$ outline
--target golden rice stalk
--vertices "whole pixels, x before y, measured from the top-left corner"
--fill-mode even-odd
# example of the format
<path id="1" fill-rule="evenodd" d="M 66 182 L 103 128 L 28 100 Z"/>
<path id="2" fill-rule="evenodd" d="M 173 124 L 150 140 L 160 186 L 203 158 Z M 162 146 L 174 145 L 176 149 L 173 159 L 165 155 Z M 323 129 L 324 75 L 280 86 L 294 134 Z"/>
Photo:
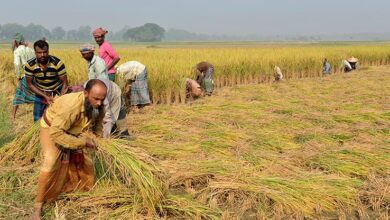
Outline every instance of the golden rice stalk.
<path id="1" fill-rule="evenodd" d="M 160 206 L 161 201 L 164 195 L 165 191 L 163 187 L 164 185 L 158 175 L 158 169 L 155 164 L 152 157 L 151 157 L 139 148 L 131 147 L 129 141 L 118 139 L 97 139 L 97 143 L 98 147 L 97 156 L 104 169 L 106 169 L 106 176 L 110 176 L 129 186 L 134 185 L 141 196 L 143 200 L 144 206 L 148 208 L 149 213 L 156 213 L 156 208 Z"/>
<path id="2" fill-rule="evenodd" d="M 4 147 L 0 148 L 0 164 L 4 164 L 6 163 L 18 161 L 18 163 L 23 162 L 31 161 L 35 161 L 35 159 L 39 157 L 39 149 L 38 145 L 39 141 L 39 134 L 40 128 L 39 123 L 34 123 L 25 133 L 18 136 L 11 142 L 5 145 Z"/>

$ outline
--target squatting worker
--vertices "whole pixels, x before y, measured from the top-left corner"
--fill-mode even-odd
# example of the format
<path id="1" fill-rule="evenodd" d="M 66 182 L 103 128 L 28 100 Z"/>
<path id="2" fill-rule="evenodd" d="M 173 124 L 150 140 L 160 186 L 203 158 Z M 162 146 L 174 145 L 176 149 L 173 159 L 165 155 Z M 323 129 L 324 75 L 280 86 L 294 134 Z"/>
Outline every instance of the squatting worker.
<path id="1" fill-rule="evenodd" d="M 276 66 L 274 68 L 275 73 L 274 78 L 275 81 L 281 81 L 283 79 L 283 75 L 281 70 L 280 67 Z"/>
<path id="2" fill-rule="evenodd" d="M 37 57 L 35 59 L 29 60 L 25 66 L 25 74 L 27 82 L 28 87 L 35 93 L 34 108 L 33 112 L 34 120 L 35 121 L 39 120 L 42 116 L 44 111 L 48 105 L 52 103 L 55 95 L 62 95 L 66 93 L 68 85 L 68 83 L 65 66 L 63 62 L 58 58 L 54 56 L 49 55 L 49 47 L 48 43 L 42 40 L 39 40 L 34 43 L 35 56 Z"/>
<path id="3" fill-rule="evenodd" d="M 353 70 L 356 70 L 358 67 L 358 59 L 354 57 L 351 57 L 345 60 L 343 60 L 343 66 L 344 72 L 349 72 Z"/>
<path id="4" fill-rule="evenodd" d="M 95 52 L 95 47 L 91 44 L 85 44 L 80 46 L 80 52 L 83 58 L 87 61 L 88 67 L 88 79 L 108 79 L 108 72 L 103 59 L 98 56 L 95 55 L 94 50 Z"/>
<path id="5" fill-rule="evenodd" d="M 196 80 L 199 85 L 201 85 L 202 88 L 206 95 L 211 95 L 214 89 L 214 83 L 213 79 L 214 71 L 214 67 L 211 63 L 203 61 L 203 62 L 198 63 L 195 67 L 196 73 Z"/>
<path id="6" fill-rule="evenodd" d="M 106 41 L 105 40 L 105 36 L 108 32 L 108 31 L 102 28 L 98 28 L 93 31 L 93 35 L 97 44 L 99 45 L 99 55 L 105 62 L 106 67 L 108 71 L 108 76 L 111 81 L 115 81 L 115 75 L 116 71 L 115 69 L 115 65 L 119 62 L 120 58 L 116 52 L 111 45 L 111 44 Z"/>
<path id="7" fill-rule="evenodd" d="M 103 103 L 105 111 L 105 114 L 102 122 L 103 124 L 103 137 L 105 138 L 109 137 L 113 133 L 121 135 L 128 135 L 128 132 L 126 122 L 126 109 L 124 103 L 122 99 L 122 95 L 120 87 L 115 83 L 107 79 L 100 79 L 105 85 L 107 89 L 106 97 Z M 89 81 L 88 80 L 84 86 L 86 87 Z"/>
<path id="8" fill-rule="evenodd" d="M 28 60 L 35 58 L 35 54 L 33 49 L 27 46 L 29 45 L 25 41 L 24 37 L 21 33 L 17 33 L 14 35 L 12 47 L 13 49 L 15 73 L 16 77 L 19 81 L 19 84 L 16 90 L 14 99 L 13 100 L 13 118 L 15 121 L 17 109 L 19 105 L 24 104 L 30 103 L 34 103 L 35 99 L 35 94 L 31 91 L 27 85 L 26 77 L 25 79 L 24 74 L 24 66 Z"/>
<path id="9" fill-rule="evenodd" d="M 330 75 L 331 73 L 331 66 L 328 60 L 327 59 L 326 57 L 323 62 L 323 74 L 326 75 Z"/>
<path id="10" fill-rule="evenodd" d="M 137 61 L 128 61 L 118 67 L 117 72 L 120 76 L 122 78 L 131 86 L 130 91 L 130 106 L 135 107 L 141 108 L 151 103 L 150 98 L 147 79 L 148 77 L 148 72 L 146 66 L 141 63 Z"/>
<path id="11" fill-rule="evenodd" d="M 186 98 L 190 100 L 200 97 L 204 95 L 201 86 L 195 80 L 191 79 L 187 78 L 189 79 L 186 79 Z"/>
<path id="12" fill-rule="evenodd" d="M 107 89 L 104 83 L 97 79 L 88 81 L 84 92 L 71 93 L 55 98 L 53 104 L 48 107 L 40 122 L 41 127 L 40 134 L 40 143 L 42 148 L 43 162 L 39 175 L 37 195 L 35 203 L 35 211 L 32 219 L 39 219 L 41 214 L 42 207 L 45 202 L 52 201 L 62 192 L 68 192 L 76 190 L 89 190 L 93 187 L 94 181 L 94 167 L 91 158 L 87 149 L 92 149 L 96 147 L 92 135 L 87 135 L 86 132 L 92 132 L 98 135 L 102 132 L 102 119 L 104 115 L 103 103 L 107 93 Z"/>

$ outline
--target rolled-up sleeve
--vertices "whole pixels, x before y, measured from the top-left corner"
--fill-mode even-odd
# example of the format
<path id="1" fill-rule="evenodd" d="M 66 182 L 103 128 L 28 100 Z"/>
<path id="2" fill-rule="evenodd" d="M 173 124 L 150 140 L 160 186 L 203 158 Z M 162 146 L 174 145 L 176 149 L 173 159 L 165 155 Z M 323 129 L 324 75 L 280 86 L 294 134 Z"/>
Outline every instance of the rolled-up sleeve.
<path id="1" fill-rule="evenodd" d="M 105 115 L 103 119 L 103 137 L 106 138 L 110 136 L 111 132 L 112 129 L 116 121 L 116 119 L 115 119 L 108 101 L 107 102 L 107 98 L 104 103 L 105 111 Z"/>

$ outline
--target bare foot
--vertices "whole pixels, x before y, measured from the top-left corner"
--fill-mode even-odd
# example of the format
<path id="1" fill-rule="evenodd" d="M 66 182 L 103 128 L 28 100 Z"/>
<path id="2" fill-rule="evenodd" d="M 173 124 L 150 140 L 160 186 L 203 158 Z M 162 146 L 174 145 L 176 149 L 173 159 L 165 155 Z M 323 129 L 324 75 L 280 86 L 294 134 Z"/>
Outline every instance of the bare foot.
<path id="1" fill-rule="evenodd" d="M 40 208 L 38 209 L 39 208 L 35 209 L 35 210 L 31 218 L 31 220 L 41 220 L 41 209 Z"/>

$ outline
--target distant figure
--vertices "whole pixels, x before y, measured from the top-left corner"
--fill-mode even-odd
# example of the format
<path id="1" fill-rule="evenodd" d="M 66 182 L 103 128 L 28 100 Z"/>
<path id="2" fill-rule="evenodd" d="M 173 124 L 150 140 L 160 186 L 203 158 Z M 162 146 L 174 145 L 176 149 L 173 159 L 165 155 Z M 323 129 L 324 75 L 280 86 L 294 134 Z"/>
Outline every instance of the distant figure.
<path id="1" fill-rule="evenodd" d="M 122 64 L 117 68 L 117 72 L 121 78 L 123 77 L 126 82 L 125 94 L 128 94 L 130 91 L 130 106 L 135 107 L 141 108 L 151 103 L 150 98 L 147 79 L 148 77 L 148 72 L 146 66 L 141 63 L 137 61 L 129 61 L 123 64 Z"/>
<path id="2" fill-rule="evenodd" d="M 98 28 L 93 31 L 93 35 L 97 44 L 99 45 L 99 55 L 105 62 L 106 67 L 108 71 L 108 76 L 111 81 L 115 81 L 115 75 L 116 71 L 115 69 L 115 65 L 119 62 L 120 58 L 116 52 L 111 45 L 111 44 L 106 41 L 105 40 L 105 36 L 108 32 L 108 31 L 100 27 L 101 28 Z"/>
<path id="3" fill-rule="evenodd" d="M 109 79 L 107 69 L 105 65 L 105 63 L 103 59 L 95 55 L 94 50 L 95 52 L 95 47 L 91 44 L 88 43 L 80 46 L 80 52 L 83 58 L 87 61 L 88 65 L 88 78 L 89 80 L 94 79 Z"/>
<path id="4" fill-rule="evenodd" d="M 323 74 L 326 75 L 330 75 L 331 73 L 331 66 L 326 57 L 323 62 Z"/>
<path id="5" fill-rule="evenodd" d="M 30 90 L 27 84 L 26 78 L 24 76 L 24 66 L 28 60 L 35 58 L 35 54 L 33 49 L 27 46 L 27 44 L 24 39 L 24 36 L 20 33 L 16 33 L 14 36 L 13 43 L 12 47 L 14 48 L 13 55 L 14 53 L 14 61 L 15 73 L 16 77 L 19 81 L 19 84 L 16 90 L 15 96 L 13 100 L 13 120 L 15 120 L 17 111 L 19 105 L 29 103 L 34 103 L 35 97 L 34 92 Z"/>
<path id="6" fill-rule="evenodd" d="M 344 72 L 349 72 L 353 70 L 356 70 L 358 67 L 358 59 L 354 57 L 350 57 L 352 58 L 348 58 L 347 60 L 343 60 L 343 66 Z"/>
<path id="7" fill-rule="evenodd" d="M 278 82 L 282 80 L 283 79 L 283 75 L 281 70 L 280 67 L 276 66 L 274 67 L 275 75 L 275 81 Z"/>
<path id="8" fill-rule="evenodd" d="M 201 86 L 195 80 L 191 79 L 186 79 L 186 98 L 191 100 L 198 97 L 203 96 L 203 92 Z"/>
<path id="9" fill-rule="evenodd" d="M 196 70 L 196 80 L 197 82 L 201 87 L 206 95 L 210 96 L 213 92 L 214 88 L 214 83 L 213 79 L 214 71 L 214 66 L 210 63 L 204 61 L 199 63 L 198 63 L 195 68 Z"/>

